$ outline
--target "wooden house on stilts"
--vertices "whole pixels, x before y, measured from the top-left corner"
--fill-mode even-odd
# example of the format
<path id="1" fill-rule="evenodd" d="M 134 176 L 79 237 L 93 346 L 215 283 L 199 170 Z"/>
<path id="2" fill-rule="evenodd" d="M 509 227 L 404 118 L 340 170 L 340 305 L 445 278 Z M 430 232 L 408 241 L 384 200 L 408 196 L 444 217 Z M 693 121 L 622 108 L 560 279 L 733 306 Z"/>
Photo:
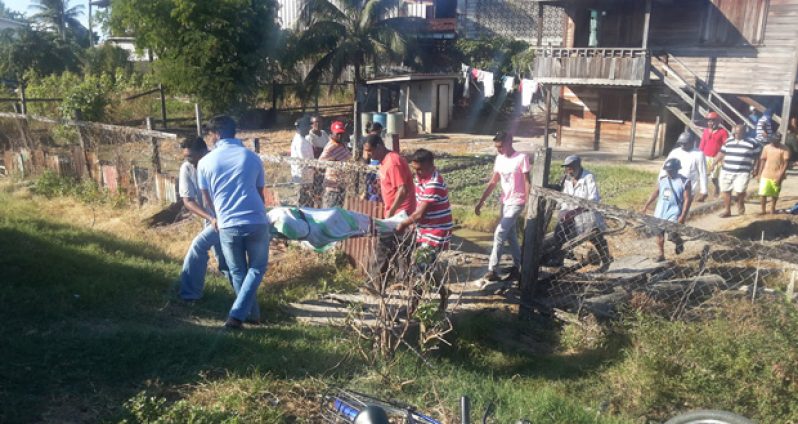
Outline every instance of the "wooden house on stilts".
<path id="1" fill-rule="evenodd" d="M 786 137 L 789 117 L 795 117 L 798 108 L 794 100 L 798 67 L 798 0 L 548 0 L 539 2 L 543 6 L 561 8 L 564 12 L 563 47 L 546 47 L 539 38 L 533 72 L 559 106 L 556 118 L 556 139 L 547 142 L 568 147 L 627 153 L 630 159 L 656 156 L 666 153 L 678 133 L 687 128 L 699 134 L 706 112 L 714 111 L 721 116 L 726 127 L 739 123 L 751 125 L 748 115 L 751 106 L 760 111 L 771 107 L 781 136 Z"/>

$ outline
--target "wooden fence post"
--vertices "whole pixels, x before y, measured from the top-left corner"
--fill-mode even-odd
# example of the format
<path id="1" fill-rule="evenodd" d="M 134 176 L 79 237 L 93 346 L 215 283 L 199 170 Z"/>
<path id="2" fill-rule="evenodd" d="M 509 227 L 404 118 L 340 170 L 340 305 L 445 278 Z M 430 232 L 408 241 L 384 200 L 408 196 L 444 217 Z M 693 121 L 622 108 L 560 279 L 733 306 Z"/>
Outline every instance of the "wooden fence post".
<path id="1" fill-rule="evenodd" d="M 203 136 L 202 123 L 202 117 L 200 105 L 197 103 L 195 103 L 195 110 L 196 128 L 198 138 Z"/>
<path id="2" fill-rule="evenodd" d="M 260 142 L 259 138 L 254 138 L 253 142 L 254 148 L 255 153 L 261 154 L 260 153 Z"/>
<path id="3" fill-rule="evenodd" d="M 21 108 L 21 112 L 23 115 L 27 115 L 27 102 L 25 90 L 25 85 L 24 83 L 20 83 L 19 89 L 20 99 Z"/>
<path id="4" fill-rule="evenodd" d="M 159 142 L 157 138 L 151 136 L 150 141 L 152 149 L 151 154 L 151 158 L 154 171 L 157 175 L 161 173 L 161 164 L 159 148 Z M 151 117 L 147 117 L 146 120 L 148 130 L 152 130 L 153 125 Z"/>
<path id="5" fill-rule="evenodd" d="M 521 304 L 519 308 L 519 317 L 523 319 L 531 316 L 532 310 L 531 306 L 536 290 L 539 273 L 542 243 L 545 234 L 547 222 L 545 209 L 546 201 L 542 196 L 538 196 L 533 188 L 529 195 L 527 206 L 527 213 L 523 244 L 522 278 L 520 282 L 521 296 Z M 542 148 L 535 153 L 532 168 L 531 182 L 533 187 L 544 187 L 548 185 L 548 178 L 551 164 L 552 148 Z"/>
<path id="6" fill-rule="evenodd" d="M 167 128 L 167 115 L 166 104 L 165 93 L 164 89 L 163 84 L 159 84 L 158 87 L 161 103 L 162 126 L 163 130 Z"/>
<path id="7" fill-rule="evenodd" d="M 84 160 L 86 167 L 87 173 L 90 179 L 93 179 L 92 165 L 89 161 L 89 157 L 87 154 L 87 144 L 85 141 L 82 129 L 82 127 L 78 125 L 76 127 L 78 134 L 78 138 L 80 147 Z M 75 110 L 75 121 L 82 121 L 82 114 L 80 110 Z"/>

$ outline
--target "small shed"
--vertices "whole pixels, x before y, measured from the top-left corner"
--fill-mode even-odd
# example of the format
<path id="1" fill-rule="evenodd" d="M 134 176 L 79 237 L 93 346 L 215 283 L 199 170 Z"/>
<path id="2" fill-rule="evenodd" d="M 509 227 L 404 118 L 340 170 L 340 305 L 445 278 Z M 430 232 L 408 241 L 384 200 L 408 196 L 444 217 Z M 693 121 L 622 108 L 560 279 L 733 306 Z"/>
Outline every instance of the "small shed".
<path id="1" fill-rule="evenodd" d="M 398 109 L 405 116 L 406 129 L 411 133 L 429 133 L 447 129 L 451 121 L 454 102 L 454 87 L 459 75 L 447 74 L 424 74 L 417 73 L 384 77 L 367 81 L 368 86 L 377 88 L 381 95 L 387 88 L 388 109 Z M 385 104 L 384 97 L 380 95 L 379 105 Z"/>

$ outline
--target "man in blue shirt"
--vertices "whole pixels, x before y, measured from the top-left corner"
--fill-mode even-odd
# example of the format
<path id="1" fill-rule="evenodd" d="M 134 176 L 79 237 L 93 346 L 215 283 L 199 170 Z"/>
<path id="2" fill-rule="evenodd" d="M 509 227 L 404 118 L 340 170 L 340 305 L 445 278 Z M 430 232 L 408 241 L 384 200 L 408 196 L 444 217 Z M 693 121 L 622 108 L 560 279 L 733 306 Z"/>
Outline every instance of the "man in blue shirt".
<path id="1" fill-rule="evenodd" d="M 236 299 L 225 323 L 226 328 L 240 329 L 245 321 L 257 323 L 260 319 L 256 294 L 268 264 L 270 233 L 267 219 L 263 189 L 265 184 L 263 164 L 257 155 L 244 147 L 240 140 L 235 139 L 236 125 L 232 118 L 225 116 L 216 116 L 208 124 L 208 132 L 216 147 L 200 161 L 198 167 L 198 182 L 206 203 L 217 215 L 210 223 L 219 231 L 222 250 L 229 267 L 236 295 Z"/>
<path id="2" fill-rule="evenodd" d="M 651 204 L 656 200 L 655 217 L 664 220 L 680 224 L 684 224 L 692 202 L 691 184 L 689 179 L 679 174 L 682 165 L 676 157 L 666 160 L 663 166 L 666 175 L 659 177 L 657 186 L 644 206 L 642 213 L 646 214 Z M 665 262 L 664 248 L 665 230 L 657 229 L 657 244 L 659 251 L 658 262 Z M 675 254 L 681 254 L 684 250 L 684 243 L 678 233 L 671 232 L 668 237 L 675 245 Z"/>

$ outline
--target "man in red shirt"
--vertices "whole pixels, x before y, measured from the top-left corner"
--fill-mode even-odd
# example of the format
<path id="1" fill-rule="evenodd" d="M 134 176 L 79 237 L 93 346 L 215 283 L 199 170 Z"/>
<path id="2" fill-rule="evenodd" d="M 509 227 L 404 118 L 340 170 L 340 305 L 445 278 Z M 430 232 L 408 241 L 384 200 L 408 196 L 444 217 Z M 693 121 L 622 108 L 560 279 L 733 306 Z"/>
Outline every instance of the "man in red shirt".
<path id="1" fill-rule="evenodd" d="M 385 206 L 384 218 L 389 218 L 402 211 L 412 216 L 416 208 L 416 200 L 414 194 L 415 188 L 412 175 L 407 161 L 399 154 L 387 149 L 381 137 L 375 134 L 370 134 L 364 141 L 363 147 L 366 160 L 375 160 L 379 162 L 379 179 L 381 192 Z M 389 234 L 381 235 L 376 247 L 374 263 L 369 274 L 375 283 L 375 289 L 382 292 L 388 267 L 394 258 L 400 259 L 394 262 L 400 278 L 407 269 L 407 259 L 412 246 L 412 238 L 404 233 Z"/>
<path id="2" fill-rule="evenodd" d="M 721 148 L 729 137 L 728 133 L 721 125 L 720 117 L 714 112 L 710 112 L 706 115 L 707 125 L 703 132 L 700 143 L 699 148 L 704 154 L 707 160 L 707 169 L 712 169 Z M 713 184 L 715 197 L 719 196 L 719 171 L 720 167 L 715 167 L 716 171 L 711 173 L 710 178 Z M 707 195 L 703 193 L 697 200 L 699 203 L 705 201 Z"/>

